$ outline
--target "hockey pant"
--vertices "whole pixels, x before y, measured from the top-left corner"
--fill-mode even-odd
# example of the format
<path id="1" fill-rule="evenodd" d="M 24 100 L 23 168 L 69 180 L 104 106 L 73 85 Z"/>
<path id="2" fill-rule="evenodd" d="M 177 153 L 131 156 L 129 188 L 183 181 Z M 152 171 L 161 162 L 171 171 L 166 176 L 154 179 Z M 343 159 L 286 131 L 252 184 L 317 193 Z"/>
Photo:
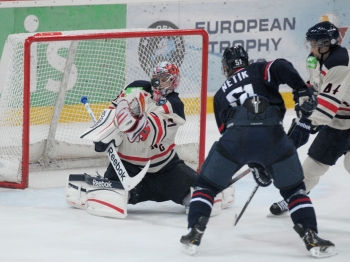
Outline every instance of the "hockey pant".
<path id="1" fill-rule="evenodd" d="M 304 180 L 307 193 L 311 190 L 319 183 L 320 177 L 326 173 L 331 165 L 334 165 L 341 156 L 345 154 L 344 161 L 344 166 L 350 174 L 350 130 L 340 130 L 325 126 L 320 131 L 317 135 L 309 149 L 308 154 L 310 155 L 304 160 L 303 167 L 305 179 Z"/>
<path id="2" fill-rule="evenodd" d="M 151 201 L 162 202 L 170 200 L 178 204 L 182 204 L 185 197 L 189 195 L 194 184 L 198 176 L 198 173 L 188 166 L 175 154 L 172 160 L 164 167 L 159 171 L 155 173 L 147 173 L 143 179 L 135 188 L 130 191 L 130 195 L 129 204 L 135 204 L 146 201 Z M 125 167 L 131 177 L 139 172 L 140 168 L 128 162 L 122 160 Z M 113 167 L 109 165 L 104 175 L 105 178 L 109 178 L 111 180 L 117 180 L 118 178 L 115 174 Z"/>

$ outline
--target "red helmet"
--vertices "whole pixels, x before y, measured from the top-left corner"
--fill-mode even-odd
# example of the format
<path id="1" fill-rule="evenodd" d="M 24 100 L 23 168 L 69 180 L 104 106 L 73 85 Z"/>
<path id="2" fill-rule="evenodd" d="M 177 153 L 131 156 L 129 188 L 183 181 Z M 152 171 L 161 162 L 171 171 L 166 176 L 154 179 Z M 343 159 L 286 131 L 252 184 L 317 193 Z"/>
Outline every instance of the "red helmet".
<path id="1" fill-rule="evenodd" d="M 152 72 L 151 81 L 153 92 L 153 100 L 157 103 L 161 101 L 161 100 L 166 101 L 165 99 L 166 95 L 174 91 L 178 86 L 180 82 L 180 74 L 179 69 L 176 65 L 172 63 L 167 61 L 163 61 L 156 65 Z"/>
<path id="2" fill-rule="evenodd" d="M 173 90 L 178 87 L 180 80 L 180 72 L 178 67 L 174 64 L 170 62 L 166 61 L 162 62 L 161 61 L 158 65 L 157 64 L 153 70 L 151 80 L 158 77 L 166 77 L 171 84 L 167 89 L 169 90 Z M 158 88 L 157 83 L 153 83 L 154 82 L 153 80 L 152 84 L 153 88 Z M 163 89 L 160 86 L 159 90 Z"/>

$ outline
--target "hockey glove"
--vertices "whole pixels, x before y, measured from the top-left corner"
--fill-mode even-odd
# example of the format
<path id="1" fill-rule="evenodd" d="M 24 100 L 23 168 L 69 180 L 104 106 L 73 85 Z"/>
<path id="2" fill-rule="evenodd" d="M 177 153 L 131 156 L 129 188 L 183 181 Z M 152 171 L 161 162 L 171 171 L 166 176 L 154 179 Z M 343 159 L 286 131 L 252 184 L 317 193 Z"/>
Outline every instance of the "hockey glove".
<path id="1" fill-rule="evenodd" d="M 271 177 L 263 167 L 259 165 L 249 164 L 250 169 L 253 175 L 253 177 L 257 184 L 262 187 L 266 187 L 270 185 L 271 185 L 272 181 Z"/>
<path id="2" fill-rule="evenodd" d="M 120 97 L 120 101 L 119 101 L 115 110 L 117 120 L 117 124 L 120 130 L 126 134 L 130 142 L 140 141 L 139 135 L 146 126 L 147 124 L 147 119 L 144 113 L 147 96 L 150 95 L 145 91 L 141 90 L 137 88 L 127 88 Z"/>
<path id="3" fill-rule="evenodd" d="M 303 118 L 300 118 L 295 127 L 294 130 L 297 128 L 301 130 L 301 132 L 308 132 L 310 134 L 315 134 L 320 130 L 322 126 L 316 126 L 312 125 L 310 120 L 305 117 L 301 117 Z"/>
<path id="4" fill-rule="evenodd" d="M 143 114 L 140 116 L 135 116 L 132 110 L 129 106 L 131 106 L 124 100 L 122 100 L 118 105 L 116 109 L 116 112 L 117 124 L 121 132 L 125 133 L 127 136 L 130 142 L 132 142 L 136 141 L 140 134 L 142 130 L 146 127 L 147 123 L 147 119 L 146 118 Z"/>
<path id="5" fill-rule="evenodd" d="M 297 149 L 307 143 L 309 139 L 310 133 L 304 128 L 295 124 L 294 128 L 289 136 L 290 138 L 293 142 L 296 148 Z M 292 127 L 296 121 L 295 117 L 292 122 Z"/>
<path id="6" fill-rule="evenodd" d="M 305 89 L 295 90 L 293 92 L 293 99 L 295 102 L 295 110 L 297 114 L 298 118 L 303 116 L 307 117 L 311 115 L 313 111 L 316 107 L 318 103 L 317 104 L 317 99 L 315 95 L 314 94 L 314 89 L 312 85 L 308 86 L 309 87 Z"/>

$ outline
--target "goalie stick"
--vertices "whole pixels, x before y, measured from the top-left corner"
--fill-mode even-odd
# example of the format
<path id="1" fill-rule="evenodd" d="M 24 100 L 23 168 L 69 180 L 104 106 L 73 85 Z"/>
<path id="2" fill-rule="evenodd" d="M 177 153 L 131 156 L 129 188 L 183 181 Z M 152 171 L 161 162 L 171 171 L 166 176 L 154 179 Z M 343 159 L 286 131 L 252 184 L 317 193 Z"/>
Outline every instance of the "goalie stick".
<path id="1" fill-rule="evenodd" d="M 236 225 L 240 219 L 246 209 L 259 187 L 259 185 L 256 185 L 253 190 L 246 203 L 238 216 L 238 218 L 236 214 L 234 226 L 236 226 Z M 250 173 L 250 168 L 249 168 L 236 177 L 232 179 L 231 180 L 229 184 L 230 185 L 232 184 L 247 174 Z M 296 125 L 296 121 L 294 121 L 290 127 L 288 131 L 287 135 L 289 138 L 294 129 Z"/>
<path id="2" fill-rule="evenodd" d="M 113 144 L 114 143 L 110 143 L 106 151 L 109 159 L 125 190 L 129 190 L 133 189 L 136 185 L 140 183 L 143 178 L 146 174 L 150 165 L 150 161 L 149 159 L 146 165 L 136 176 L 132 177 L 129 176 L 127 171 L 121 161 Z M 94 123 L 98 122 L 97 121 L 89 105 L 87 96 L 82 96 L 81 99 L 81 103 L 83 103 Z"/>

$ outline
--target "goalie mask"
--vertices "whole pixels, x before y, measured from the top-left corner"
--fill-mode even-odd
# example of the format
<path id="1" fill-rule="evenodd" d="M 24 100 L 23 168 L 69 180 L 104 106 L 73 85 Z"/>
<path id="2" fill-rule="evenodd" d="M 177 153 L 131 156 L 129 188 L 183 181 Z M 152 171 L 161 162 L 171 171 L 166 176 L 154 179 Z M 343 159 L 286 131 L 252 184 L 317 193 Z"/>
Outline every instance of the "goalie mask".
<path id="1" fill-rule="evenodd" d="M 241 68 L 245 67 L 249 65 L 249 58 L 248 54 L 244 49 L 242 46 L 238 45 L 239 46 L 227 47 L 225 50 L 223 54 L 221 62 L 222 64 L 222 69 L 223 73 L 227 78 L 231 76 L 236 70 L 237 68 Z"/>
<path id="2" fill-rule="evenodd" d="M 331 23 L 327 21 L 323 22 L 321 22 L 309 28 L 306 34 L 305 42 L 306 46 L 309 51 L 312 49 L 318 48 L 319 51 L 323 46 L 327 46 L 332 47 L 338 45 L 340 36 L 339 31 L 337 27 Z M 322 54 L 320 51 L 318 53 Z"/>
<path id="3" fill-rule="evenodd" d="M 167 95 L 172 92 L 178 87 L 180 80 L 180 73 L 178 67 L 174 64 L 170 62 L 165 61 L 160 63 L 153 69 L 152 74 L 151 81 L 153 92 L 153 101 L 158 103 L 162 100 L 164 100 Z"/>

